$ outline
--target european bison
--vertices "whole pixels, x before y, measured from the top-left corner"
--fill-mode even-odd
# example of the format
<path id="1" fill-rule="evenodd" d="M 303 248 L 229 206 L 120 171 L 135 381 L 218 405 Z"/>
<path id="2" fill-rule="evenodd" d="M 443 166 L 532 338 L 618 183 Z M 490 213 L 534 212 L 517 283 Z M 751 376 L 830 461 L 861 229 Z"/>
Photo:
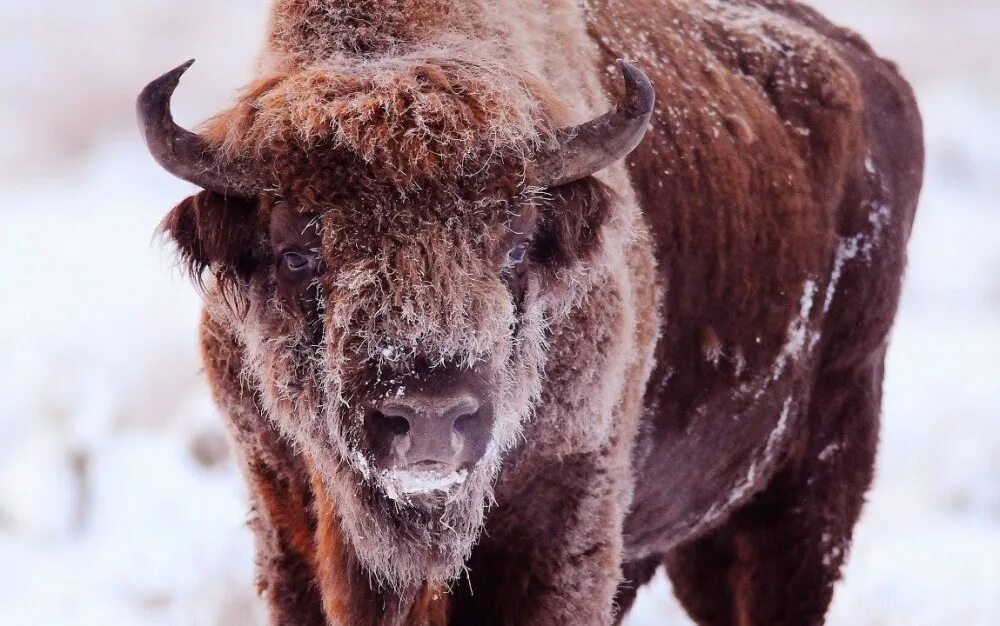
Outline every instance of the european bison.
<path id="1" fill-rule="evenodd" d="M 700 625 L 820 625 L 871 479 L 877 436 L 883 363 L 922 174 L 921 122 L 909 87 L 863 40 L 793 0 L 589 1 L 547 0 L 276 0 L 257 80 L 197 135 L 174 124 L 168 102 L 187 64 L 151 83 L 138 100 L 141 125 L 153 155 L 166 169 L 204 189 L 172 210 L 162 226 L 205 291 L 202 347 L 212 389 L 228 420 L 252 494 L 260 586 L 275 624 L 613 624 L 624 618 L 639 587 L 664 563 L 681 601 Z"/>

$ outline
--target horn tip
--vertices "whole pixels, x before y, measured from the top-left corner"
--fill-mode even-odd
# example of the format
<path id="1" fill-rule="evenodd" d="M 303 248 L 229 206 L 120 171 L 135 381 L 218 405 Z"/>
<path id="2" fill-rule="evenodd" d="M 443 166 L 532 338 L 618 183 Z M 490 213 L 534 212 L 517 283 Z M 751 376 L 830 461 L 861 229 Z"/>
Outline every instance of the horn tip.
<path id="1" fill-rule="evenodd" d="M 164 79 L 169 77 L 172 81 L 179 82 L 180 77 L 189 70 L 191 66 L 195 63 L 195 59 L 190 59 L 175 68 L 164 75 Z"/>
<path id="2" fill-rule="evenodd" d="M 623 75 L 626 85 L 626 96 L 630 112 L 634 112 L 634 116 L 646 115 L 652 112 L 655 102 L 655 92 L 647 74 L 640 69 L 636 65 L 625 59 L 617 59 L 616 63 Z"/>
<path id="3" fill-rule="evenodd" d="M 194 58 L 190 60 L 167 72 L 151 82 L 144 88 L 140 95 L 139 99 L 140 103 L 146 102 L 160 95 L 164 90 L 170 93 L 176 88 L 179 83 L 181 77 L 195 62 Z"/>
<path id="4" fill-rule="evenodd" d="M 190 59 L 166 73 L 156 80 L 155 83 L 166 84 L 176 87 L 182 75 L 186 73 L 190 67 L 194 64 L 195 59 Z"/>

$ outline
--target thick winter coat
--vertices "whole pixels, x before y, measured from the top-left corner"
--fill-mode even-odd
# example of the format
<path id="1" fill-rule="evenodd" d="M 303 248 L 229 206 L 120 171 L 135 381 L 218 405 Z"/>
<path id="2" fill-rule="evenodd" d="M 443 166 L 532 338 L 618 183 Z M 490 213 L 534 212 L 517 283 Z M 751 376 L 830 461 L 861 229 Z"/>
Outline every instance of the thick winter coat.
<path id="1" fill-rule="evenodd" d="M 821 624 L 873 472 L 885 351 L 896 308 L 923 167 L 921 123 L 909 86 L 859 38 L 792 0 L 460 0 L 276 0 L 256 80 L 198 135 L 155 131 L 168 118 L 147 93 L 139 103 L 151 148 L 169 169 L 206 188 L 171 211 L 163 227 L 205 289 L 202 346 L 212 389 L 227 419 L 251 491 L 260 585 L 274 624 L 613 624 L 623 618 L 641 585 L 664 563 L 680 599 L 699 625 Z M 427 432 L 419 398 L 440 397 L 444 388 L 465 390 L 450 452 L 465 460 L 434 476 L 402 465 Z M 608 110 L 642 112 L 643 76 L 648 76 L 657 98 L 638 147 L 609 169 L 599 157 L 628 152 L 641 132 L 594 145 L 585 123 Z M 568 175 L 570 161 L 603 167 Z M 179 163 L 182 150 L 202 160 Z"/>

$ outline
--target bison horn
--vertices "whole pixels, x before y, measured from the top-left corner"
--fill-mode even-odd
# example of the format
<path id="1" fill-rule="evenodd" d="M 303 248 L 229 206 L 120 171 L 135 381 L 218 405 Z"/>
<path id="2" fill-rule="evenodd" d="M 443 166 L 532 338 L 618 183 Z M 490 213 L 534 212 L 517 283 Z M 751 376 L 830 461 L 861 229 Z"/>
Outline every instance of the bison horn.
<path id="1" fill-rule="evenodd" d="M 617 64 L 625 79 L 625 94 L 612 110 L 597 118 L 578 126 L 564 128 L 557 131 L 557 147 L 541 156 L 536 163 L 532 182 L 539 186 L 551 187 L 566 184 L 589 176 L 607 167 L 631 153 L 638 145 L 646 133 L 655 102 L 655 93 L 649 79 L 644 72 L 625 60 L 618 60 Z"/>
<path id="2" fill-rule="evenodd" d="M 175 123 L 171 110 L 171 98 L 182 76 L 195 61 L 191 60 L 165 74 L 148 84 L 138 97 L 136 107 L 139 125 L 150 153 L 159 164 L 170 173 L 206 190 L 233 196 L 252 197 L 256 192 L 256 187 L 244 173 L 221 168 L 211 145 L 200 136 L 181 127 Z"/>

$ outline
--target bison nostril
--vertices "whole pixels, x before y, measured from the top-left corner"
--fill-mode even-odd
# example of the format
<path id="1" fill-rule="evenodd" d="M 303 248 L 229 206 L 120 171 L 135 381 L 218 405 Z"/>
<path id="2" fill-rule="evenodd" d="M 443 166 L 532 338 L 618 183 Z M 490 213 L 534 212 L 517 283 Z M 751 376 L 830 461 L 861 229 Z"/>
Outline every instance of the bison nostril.
<path id="1" fill-rule="evenodd" d="M 474 412 L 463 414 L 456 418 L 453 427 L 454 430 L 460 433 L 466 433 L 473 424 L 478 414 L 478 411 Z"/>
<path id="2" fill-rule="evenodd" d="M 383 441 L 387 443 L 396 437 L 404 435 L 410 432 L 411 425 L 408 419 L 404 415 L 386 413 L 375 409 L 373 409 L 367 412 L 365 420 L 370 433 L 374 436 L 377 441 Z"/>
<path id="3" fill-rule="evenodd" d="M 408 433 L 410 429 L 410 425 L 408 420 L 405 417 L 396 415 L 385 415 L 383 414 L 388 430 L 395 435 L 404 435 Z"/>

